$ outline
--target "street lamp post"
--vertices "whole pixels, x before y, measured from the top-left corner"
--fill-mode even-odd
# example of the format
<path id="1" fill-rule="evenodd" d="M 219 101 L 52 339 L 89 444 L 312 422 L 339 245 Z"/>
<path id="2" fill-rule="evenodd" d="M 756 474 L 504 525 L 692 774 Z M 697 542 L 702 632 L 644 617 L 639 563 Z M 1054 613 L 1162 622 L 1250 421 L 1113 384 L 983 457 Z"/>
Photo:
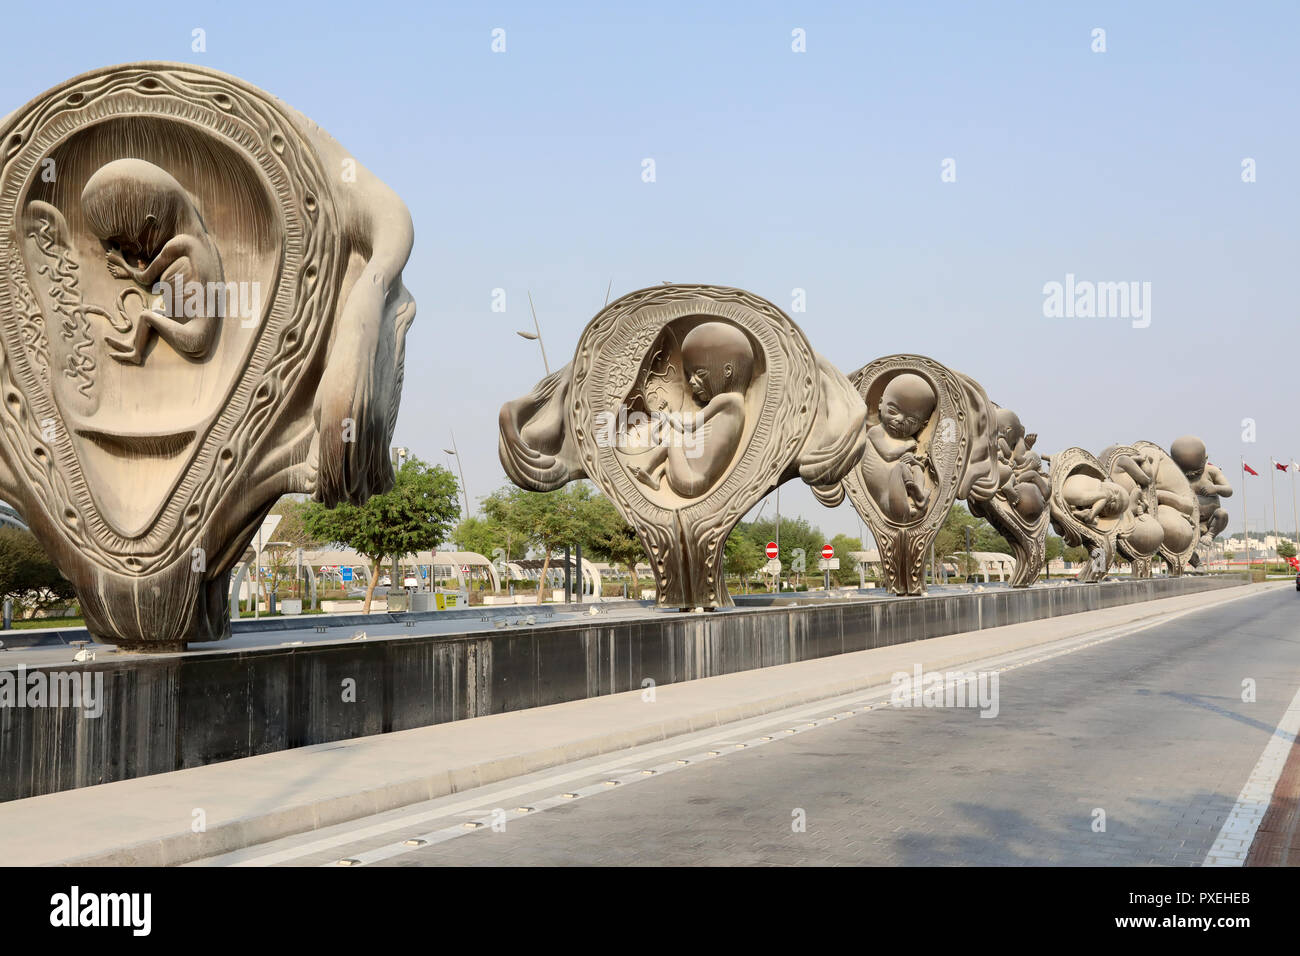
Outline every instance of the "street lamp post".
<path id="1" fill-rule="evenodd" d="M 454 430 L 451 434 L 452 449 L 443 449 L 446 454 L 455 458 L 461 479 L 461 488 L 464 498 L 464 516 L 467 520 L 470 516 L 469 498 L 467 486 L 464 475 L 462 462 L 458 454 L 458 450 L 454 438 Z"/>
<path id="2" fill-rule="evenodd" d="M 535 332 L 519 331 L 516 333 L 520 336 L 531 341 L 537 341 L 540 348 L 547 376 L 551 374 L 540 331 L 540 327 L 531 296 L 531 292 L 528 292 L 531 313 L 534 320 Z"/>

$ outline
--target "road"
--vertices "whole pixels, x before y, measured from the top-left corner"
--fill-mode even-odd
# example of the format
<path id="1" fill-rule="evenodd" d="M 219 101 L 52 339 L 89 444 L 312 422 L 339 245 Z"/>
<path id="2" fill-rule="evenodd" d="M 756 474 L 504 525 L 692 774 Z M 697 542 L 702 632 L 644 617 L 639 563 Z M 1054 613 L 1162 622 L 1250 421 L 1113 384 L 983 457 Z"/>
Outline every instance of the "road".
<path id="1" fill-rule="evenodd" d="M 887 691 L 726 727 L 701 735 L 576 764 L 334 828 L 327 841 L 307 834 L 211 862 L 247 864 L 425 866 L 462 865 L 1198 865 L 1203 862 L 1300 685 L 1300 596 L 1288 587 L 1200 610 L 1131 634 L 1090 636 L 1035 651 L 1014 665 L 985 661 L 997 675 L 996 717 L 981 717 L 977 707 L 890 707 Z M 1254 681 L 1255 700 L 1243 701 L 1243 681 Z"/>

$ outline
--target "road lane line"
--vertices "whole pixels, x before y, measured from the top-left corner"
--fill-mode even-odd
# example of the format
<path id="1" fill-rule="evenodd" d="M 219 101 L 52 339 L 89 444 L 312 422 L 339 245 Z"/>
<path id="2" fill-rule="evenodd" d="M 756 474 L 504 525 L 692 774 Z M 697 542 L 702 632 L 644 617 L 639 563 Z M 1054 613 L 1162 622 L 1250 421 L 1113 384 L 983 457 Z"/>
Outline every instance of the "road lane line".
<path id="1" fill-rule="evenodd" d="M 1212 847 L 1203 862 L 1204 866 L 1240 867 L 1244 865 L 1252 843 L 1272 800 L 1274 791 L 1291 749 L 1300 733 L 1300 690 L 1297 691 L 1271 736 Z"/>

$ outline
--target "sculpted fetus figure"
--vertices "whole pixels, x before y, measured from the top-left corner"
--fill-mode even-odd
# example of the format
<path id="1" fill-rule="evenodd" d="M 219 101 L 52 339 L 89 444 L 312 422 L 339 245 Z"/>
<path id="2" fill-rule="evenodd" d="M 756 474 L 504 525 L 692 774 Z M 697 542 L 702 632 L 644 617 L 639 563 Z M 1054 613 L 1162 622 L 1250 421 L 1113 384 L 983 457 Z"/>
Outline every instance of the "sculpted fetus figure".
<path id="1" fill-rule="evenodd" d="M 1009 409 L 998 408 L 997 415 L 998 451 L 1001 462 L 999 469 L 1007 502 L 1029 521 L 1036 520 L 1046 506 L 1050 491 L 1050 480 L 1041 472 L 1042 458 L 1032 449 L 1037 437 L 1036 433 L 1027 435 L 1017 414 Z"/>
<path id="2" fill-rule="evenodd" d="M 1119 520 L 1130 508 L 1129 494 L 1119 484 L 1084 474 L 1074 474 L 1066 478 L 1062 486 L 1062 495 L 1076 518 L 1085 524 L 1094 526 L 1099 519 Z"/>
<path id="3" fill-rule="evenodd" d="M 207 291 L 224 278 L 220 256 L 191 197 L 171 175 L 154 164 L 138 159 L 119 159 L 106 164 L 89 177 L 80 200 L 89 228 L 105 247 L 107 268 L 116 279 L 129 278 L 139 285 L 123 290 L 117 302 L 121 324 L 113 323 L 116 330 L 129 336 L 125 339 L 105 338 L 115 360 L 140 365 L 151 331 L 156 331 L 172 348 L 193 361 L 206 357 L 216 337 L 218 316 L 206 314 Z M 197 314 L 186 316 L 185 301 L 192 288 L 204 297 Z M 160 283 L 169 287 L 163 296 L 153 291 Z"/>
<path id="4" fill-rule="evenodd" d="M 1188 551 L 1197 537 L 1198 517 L 1197 502 L 1193 493 L 1189 493 L 1188 484 L 1179 465 L 1168 455 L 1161 450 L 1148 449 L 1147 465 L 1144 470 L 1150 473 L 1155 494 L 1155 517 L 1163 530 L 1162 546 L 1171 554 L 1181 555 Z"/>
<path id="5" fill-rule="evenodd" d="M 890 380 L 881 396 L 879 412 L 880 422 L 867 430 L 868 443 L 861 462 L 868 490 L 887 515 L 900 522 L 912 520 L 924 511 L 929 499 L 926 474 L 928 465 L 926 456 L 918 453 L 917 435 L 927 423 L 935 408 L 937 399 L 934 390 L 924 378 L 912 373 L 903 373 Z"/>
<path id="6" fill-rule="evenodd" d="M 1228 514 L 1220 505 L 1220 497 L 1232 496 L 1233 490 L 1219 468 L 1208 463 L 1207 451 L 1204 442 L 1194 436 L 1184 436 L 1175 440 L 1170 447 L 1170 456 L 1187 478 L 1198 501 L 1201 534 L 1203 539 L 1212 539 L 1225 529 L 1228 522 Z M 1194 555 L 1191 563 L 1197 563 Z"/>
<path id="7" fill-rule="evenodd" d="M 629 468 L 638 480 L 656 490 L 665 476 L 672 491 L 682 498 L 694 498 L 706 492 L 726 471 L 736 453 L 745 428 L 745 396 L 752 378 L 755 356 L 747 335 L 736 327 L 720 322 L 707 322 L 693 328 L 683 339 L 681 348 L 682 366 L 692 396 L 699 406 L 698 410 L 663 416 L 667 433 L 641 466 Z"/>

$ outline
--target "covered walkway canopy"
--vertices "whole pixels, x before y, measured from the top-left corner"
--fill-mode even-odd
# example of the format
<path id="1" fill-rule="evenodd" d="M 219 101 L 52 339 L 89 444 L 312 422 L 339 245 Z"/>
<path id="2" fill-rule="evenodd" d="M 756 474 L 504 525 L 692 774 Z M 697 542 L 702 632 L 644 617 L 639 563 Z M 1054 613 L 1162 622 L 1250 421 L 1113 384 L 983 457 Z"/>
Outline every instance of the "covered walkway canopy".
<path id="1" fill-rule="evenodd" d="M 475 552 L 451 551 L 429 552 L 428 550 L 398 557 L 402 568 L 431 568 L 427 581 L 454 579 L 463 587 L 478 572 L 488 581 L 493 591 L 500 591 L 500 580 L 496 568 L 488 558 Z M 354 574 L 370 578 L 371 560 L 350 549 L 327 549 L 314 551 L 304 550 L 302 562 L 316 569 L 346 566 L 355 568 Z M 391 563 L 392 558 L 385 558 L 380 565 Z"/>

